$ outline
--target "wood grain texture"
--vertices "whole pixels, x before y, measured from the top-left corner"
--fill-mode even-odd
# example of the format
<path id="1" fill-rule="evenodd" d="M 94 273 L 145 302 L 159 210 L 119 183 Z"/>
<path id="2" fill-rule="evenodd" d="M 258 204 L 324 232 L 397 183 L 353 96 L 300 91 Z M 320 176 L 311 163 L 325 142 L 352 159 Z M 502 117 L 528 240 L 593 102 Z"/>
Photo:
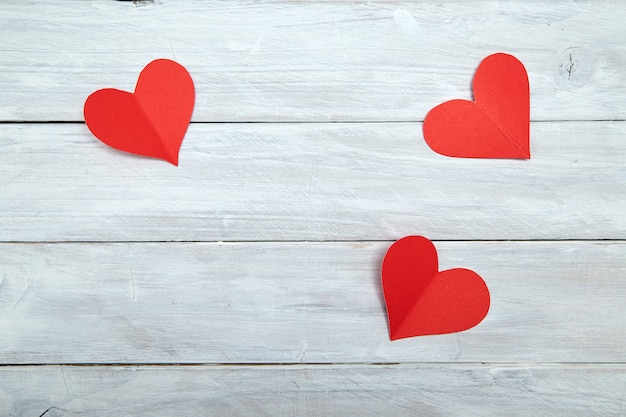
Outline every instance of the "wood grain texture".
<path id="1" fill-rule="evenodd" d="M 0 417 L 233 415 L 361 416 L 622 416 L 626 414 L 626 105 L 626 3 L 618 0 L 537 1 L 495 0 L 440 2 L 145 1 L 3 0 L 0 11 Z M 420 122 L 431 107 L 453 98 L 471 98 L 471 79 L 481 59 L 497 50 L 514 54 L 527 66 L 531 85 L 531 161 L 449 159 L 434 153 L 423 142 Z M 416 233 L 437 239 L 441 268 L 468 267 L 482 275 L 491 290 L 492 307 L 484 323 L 464 333 L 389 341 L 380 278 L 381 259 L 392 240 Z M 266 122 L 270 123 L 192 123 L 182 148 L 180 167 L 117 152 L 96 141 L 83 123 L 41 123 L 83 121 L 83 103 L 90 93 L 105 86 L 132 90 L 140 70 L 153 58 L 171 58 L 188 67 L 197 87 L 194 122 Z"/>
<path id="2" fill-rule="evenodd" d="M 113 150 L 92 137 L 84 124 L 31 124 L 4 126 L 0 131 L 0 241 L 93 241 L 394 240 L 415 232 L 433 239 L 626 239 L 626 172 L 624 165 L 626 122 L 533 123 L 531 161 L 451 159 L 432 152 L 422 139 L 420 123 L 324 124 L 193 124 L 182 147 L 179 168 L 161 161 L 137 157 Z"/>
<path id="3" fill-rule="evenodd" d="M 35 121 L 83 121 L 82 106 L 87 96 L 98 88 L 111 87 L 132 90 L 140 70 L 153 58 L 173 58 L 188 68 L 195 81 L 198 94 L 193 121 L 420 121 L 433 106 L 445 100 L 471 97 L 470 84 L 476 67 L 484 57 L 499 50 L 516 55 L 527 67 L 532 88 L 531 113 L 532 120 L 589 120 L 626 118 L 626 80 L 625 65 L 626 49 L 625 2 L 617 0 L 599 2 L 562 0 L 548 3 L 498 0 L 441 2 L 209 2 L 161 0 L 139 6 L 130 2 L 98 1 L 38 1 L 4 0 L 0 6 L 0 92 L 0 120 Z"/>
<path id="4" fill-rule="evenodd" d="M 441 270 L 457 267 L 471 268 L 484 278 L 491 292 L 492 304 L 487 318 L 476 328 L 462 333 L 406 339 L 390 342 L 380 281 L 380 266 L 389 242 L 263 243 L 0 244 L 0 363 L 378 363 L 405 362 L 622 362 L 626 356 L 626 242 L 437 242 Z"/>
<path id="5" fill-rule="evenodd" d="M 302 416 L 485 416 L 499 415 L 514 416 L 623 416 L 626 411 L 626 369 L 624 365 L 600 366 L 563 365 L 559 366 L 502 364 L 498 365 L 432 365 L 303 367 L 298 366 L 244 367 L 57 367 L 30 367 L 0 368 L 0 413 L 7 417 L 38 417 L 46 412 L 45 417 L 97 416 L 101 417 L 136 416 L 274 416 L 279 415 Z"/>

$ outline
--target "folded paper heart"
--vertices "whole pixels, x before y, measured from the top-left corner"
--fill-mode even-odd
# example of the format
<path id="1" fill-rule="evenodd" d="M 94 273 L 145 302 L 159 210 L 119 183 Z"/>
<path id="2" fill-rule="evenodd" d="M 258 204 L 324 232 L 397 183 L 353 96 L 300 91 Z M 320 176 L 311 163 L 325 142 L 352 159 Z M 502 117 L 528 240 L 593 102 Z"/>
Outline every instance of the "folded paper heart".
<path id="1" fill-rule="evenodd" d="M 474 101 L 470 101 L 457 99 L 438 105 L 427 114 L 423 126 L 424 138 L 432 150 L 445 156 L 468 158 L 493 158 L 530 159 L 529 123 L 530 117 L 528 76 L 522 63 L 513 56 L 502 53 L 496 53 L 485 58 L 478 67 L 473 82 Z"/>
<path id="2" fill-rule="evenodd" d="M 84 115 L 87 126 L 96 137 L 109 146 L 130 153 L 163 159 L 177 166 L 179 150 L 188 127 L 194 106 L 195 96 L 193 80 L 185 68 L 176 62 L 165 59 L 158 59 L 148 64 L 142 71 L 138 79 L 134 93 L 109 88 L 96 91 L 87 98 L 84 108 Z"/>
<path id="3" fill-rule="evenodd" d="M 382 267 L 382 282 L 385 301 L 387 309 L 390 336 L 391 340 L 423 335 L 443 334 L 463 331 L 475 326 L 483 320 L 489 310 L 490 298 L 488 289 L 482 278 L 472 270 L 457 268 L 439 272 L 437 251 L 431 241 L 422 236 L 408 236 L 397 241 L 387 250 Z"/>

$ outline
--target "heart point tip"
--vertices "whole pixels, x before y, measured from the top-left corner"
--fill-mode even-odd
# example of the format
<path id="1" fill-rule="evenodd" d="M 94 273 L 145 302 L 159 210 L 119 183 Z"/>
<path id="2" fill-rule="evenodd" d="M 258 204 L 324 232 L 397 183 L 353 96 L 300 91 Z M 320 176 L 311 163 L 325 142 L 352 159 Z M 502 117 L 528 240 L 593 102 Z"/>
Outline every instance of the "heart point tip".
<path id="1" fill-rule="evenodd" d="M 395 332 L 391 332 L 389 333 L 389 337 L 390 341 L 393 341 L 402 339 L 410 337 L 413 337 L 410 335 L 399 333 L 396 330 Z"/>
<path id="2" fill-rule="evenodd" d="M 171 155 L 166 157 L 160 158 L 170 163 L 175 166 L 178 166 L 179 164 L 178 156 L 177 154 L 175 155 Z"/>

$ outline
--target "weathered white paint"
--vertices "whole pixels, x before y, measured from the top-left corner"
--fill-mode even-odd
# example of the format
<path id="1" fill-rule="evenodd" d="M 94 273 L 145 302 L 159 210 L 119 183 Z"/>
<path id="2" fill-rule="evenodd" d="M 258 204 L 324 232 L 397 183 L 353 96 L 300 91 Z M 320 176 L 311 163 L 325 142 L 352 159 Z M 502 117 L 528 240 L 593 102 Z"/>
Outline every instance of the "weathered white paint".
<path id="1" fill-rule="evenodd" d="M 0 132 L 0 241 L 130 241 L 346 240 L 393 240 L 416 232 L 434 239 L 626 239 L 626 173 L 624 162 L 626 151 L 626 122 L 565 122 L 532 124 L 532 159 L 528 161 L 510 160 L 480 160 L 449 158 L 436 154 L 423 142 L 420 123 L 346 124 L 192 124 L 182 147 L 179 168 L 162 161 L 134 156 L 111 149 L 91 135 L 85 125 L 63 124 L 5 125 Z"/>
<path id="2" fill-rule="evenodd" d="M 157 0 L 153 2 L 6 0 L 0 3 L 0 121 L 81 121 L 84 99 L 95 89 L 111 86 L 131 90 L 142 67 L 157 56 L 175 59 L 189 68 L 197 87 L 196 122 L 370 121 L 420 121 L 431 107 L 450 98 L 471 98 L 470 82 L 479 60 L 498 50 L 515 54 L 525 63 L 530 76 L 532 120 L 531 133 L 531 161 L 453 160 L 433 154 L 423 142 L 420 123 L 286 124 L 192 124 L 182 149 L 180 167 L 116 152 L 97 142 L 83 124 L 0 124 L 0 324 L 0 416 L 361 415 L 410 416 L 558 415 L 617 416 L 625 415 L 626 298 L 626 122 L 584 122 L 626 118 L 625 2 L 492 0 L 444 2 L 210 2 Z M 442 269 L 461 266 L 479 271 L 491 289 L 492 309 L 484 323 L 465 333 L 389 342 L 379 274 L 382 257 L 391 240 L 413 232 L 444 240 L 534 239 L 617 239 L 622 241 L 437 242 Z M 135 363 L 135 367 L 96 366 L 78 367 L 38 366 L 62 363 Z M 214 366 L 185 366 L 177 363 L 206 363 Z M 146 243 L 100 243 L 108 241 L 141 241 Z M 188 240 L 206 243 L 157 243 Z"/>
<path id="3" fill-rule="evenodd" d="M 430 107 L 453 98 L 471 98 L 470 83 L 476 67 L 485 56 L 498 51 L 513 53 L 526 64 L 532 86 L 532 120 L 626 119 L 626 76 L 625 72 L 626 4 L 622 1 L 561 0 L 548 2 L 505 0 L 437 2 L 211 2 L 159 0 L 139 8 L 131 2 L 105 1 L 38 1 L 4 0 L 0 6 L 0 120 L 82 120 L 82 106 L 87 96 L 96 89 L 112 86 L 132 90 L 139 72 L 151 60 L 161 57 L 176 59 L 190 70 L 198 89 L 194 121 L 421 121 Z"/>
<path id="4" fill-rule="evenodd" d="M 380 280 L 380 264 L 390 242 L 260 243 L 140 243 L 0 244 L 0 363 L 345 363 L 450 362 L 622 362 L 626 354 L 626 242 L 437 242 L 441 269 L 466 266 L 483 276 L 491 292 L 492 304 L 487 318 L 477 327 L 464 333 L 406 339 L 390 343 Z"/>
<path id="5" fill-rule="evenodd" d="M 623 416 L 626 412 L 626 369 L 625 365 L 524 365 L 510 364 L 478 365 L 414 364 L 395 366 L 286 366 L 250 367 L 246 366 L 126 367 L 61 367 L 57 366 L 0 368 L 0 414 L 9 417 L 52 417 L 96 416 L 100 417 L 189 416 L 406 416 L 459 416 L 480 417 L 493 415 L 547 417 L 558 416 Z"/>

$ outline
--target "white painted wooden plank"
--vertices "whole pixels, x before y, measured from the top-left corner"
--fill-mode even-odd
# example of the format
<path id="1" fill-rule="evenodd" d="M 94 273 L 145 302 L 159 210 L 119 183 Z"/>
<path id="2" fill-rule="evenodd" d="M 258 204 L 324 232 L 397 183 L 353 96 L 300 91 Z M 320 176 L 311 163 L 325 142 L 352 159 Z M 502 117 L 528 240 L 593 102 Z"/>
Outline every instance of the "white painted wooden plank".
<path id="1" fill-rule="evenodd" d="M 486 416 L 495 415 L 518 416 L 623 416 L 626 412 L 626 367 L 622 365 L 603 366 L 563 365 L 502 365 L 333 366 L 210 367 L 202 366 L 180 367 L 16 367 L 0 368 L 0 414 L 9 417 L 49 417 L 97 416 L 101 417 L 136 416 L 419 416 Z"/>
<path id="2" fill-rule="evenodd" d="M 132 90 L 141 67 L 158 57 L 174 58 L 188 68 L 196 83 L 198 93 L 194 121 L 419 121 L 436 104 L 454 98 L 470 98 L 471 79 L 480 60 L 493 52 L 504 51 L 518 56 L 528 68 L 532 91 L 532 120 L 626 119 L 625 27 L 626 3 L 620 0 L 598 2 L 566 0 L 547 2 L 472 0 L 449 2 L 245 2 L 231 1 L 209 2 L 160 0 L 141 8 L 130 2 L 102 1 L 39 1 L 5 0 L 0 3 L 0 120 L 82 120 L 83 101 L 93 90 L 111 86 Z"/>
<path id="3" fill-rule="evenodd" d="M 182 148 L 179 168 L 162 161 L 133 156 L 108 148 L 91 135 L 84 124 L 44 124 L 4 125 L 0 130 L 0 241 L 130 241 L 344 240 L 395 240 L 407 234 L 420 233 L 432 239 L 626 239 L 626 171 L 624 167 L 626 122 L 532 123 L 533 157 L 530 161 L 446 158 L 431 151 L 422 139 L 420 123 L 344 124 L 192 124 Z"/>
<path id="4" fill-rule="evenodd" d="M 0 254 L 0 363 L 304 363 L 481 362 L 622 362 L 626 356 L 626 242 L 438 242 L 441 269 L 467 267 L 482 275 L 490 288 L 492 303 L 488 316 L 478 327 L 464 333 L 389 341 L 386 315 L 380 283 L 380 264 L 390 242 L 274 243 L 1 244 Z"/>

